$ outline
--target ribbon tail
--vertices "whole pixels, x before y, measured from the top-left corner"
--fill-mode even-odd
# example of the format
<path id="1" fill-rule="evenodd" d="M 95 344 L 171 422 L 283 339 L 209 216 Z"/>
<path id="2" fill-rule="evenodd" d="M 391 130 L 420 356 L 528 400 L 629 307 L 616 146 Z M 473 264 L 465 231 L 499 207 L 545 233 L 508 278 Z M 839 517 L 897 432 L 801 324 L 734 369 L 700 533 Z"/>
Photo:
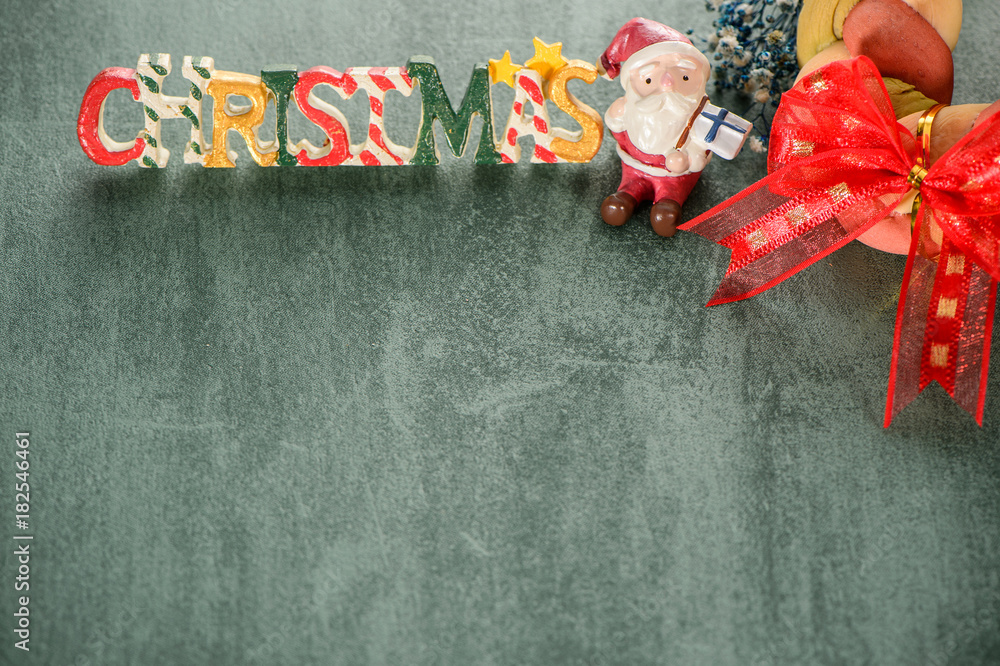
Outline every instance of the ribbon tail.
<path id="1" fill-rule="evenodd" d="M 972 383 L 975 379 L 976 406 L 974 415 L 978 425 L 982 427 L 987 385 L 992 333 L 998 285 L 998 281 L 976 264 L 973 273 L 974 288 L 970 290 L 970 302 L 975 297 L 977 301 L 986 301 L 974 311 L 983 313 L 983 323 L 972 322 L 969 326 L 969 332 L 982 330 L 982 339 L 977 348 L 975 338 L 970 338 L 971 353 L 967 357 L 967 361 L 978 361 L 959 366 L 959 387 L 972 388 Z M 978 376 L 974 373 L 978 364 Z M 978 357 L 974 354 L 978 351 Z"/>
<path id="2" fill-rule="evenodd" d="M 758 198 L 772 193 L 766 186 L 773 177 L 767 176 L 700 215 L 678 226 L 678 229 L 692 232 L 720 244 L 729 236 L 747 223 L 752 222 L 755 217 L 741 214 L 744 208 L 759 214 L 777 207 L 789 198 L 774 194 L 776 200 L 768 202 L 763 206 L 757 203 Z M 732 209 L 739 208 L 739 214 Z"/>
<path id="3" fill-rule="evenodd" d="M 955 401 L 982 425 L 982 412 L 985 399 L 990 343 L 997 282 L 986 271 L 946 238 L 938 264 L 927 321 L 921 365 L 921 390 L 932 381 L 938 381 Z"/>
<path id="4" fill-rule="evenodd" d="M 727 240 L 759 217 L 776 209 L 791 199 L 775 194 L 766 186 L 772 177 L 766 177 L 697 217 L 679 226 L 678 229 L 688 231 L 702 236 L 720 245 L 734 249 Z M 750 282 L 744 283 L 737 272 L 735 264 L 736 257 L 732 257 L 725 275 L 713 296 L 707 304 L 709 306 L 748 298 L 764 290 L 771 285 L 764 286 Z"/>
<path id="5" fill-rule="evenodd" d="M 945 236 L 941 242 L 939 258 L 936 263 L 922 257 L 920 250 L 930 241 L 929 222 L 921 210 L 914 232 L 903 281 L 897 318 L 884 425 L 888 427 L 894 417 L 933 381 L 937 381 L 953 399 L 981 425 L 987 384 L 989 354 L 998 282 Z"/>
<path id="6" fill-rule="evenodd" d="M 705 237 L 733 251 L 724 277 L 708 306 L 745 299 L 767 290 L 850 242 L 887 215 L 902 197 L 897 183 L 885 178 L 883 173 L 846 182 L 839 169 L 843 156 L 834 156 L 823 161 L 814 160 L 803 166 L 790 166 L 772 174 L 728 200 L 679 227 Z M 813 188 L 787 188 L 789 181 L 803 181 L 813 172 L 822 172 L 825 179 Z M 892 202 L 881 201 L 881 194 L 894 194 Z"/>
<path id="7" fill-rule="evenodd" d="M 919 251 L 928 240 L 926 231 L 925 216 L 921 207 L 911 238 L 911 243 L 900 291 L 888 385 L 884 427 L 888 428 L 893 418 L 920 394 L 920 364 L 927 312 L 936 270 L 934 263 L 920 255 Z"/>

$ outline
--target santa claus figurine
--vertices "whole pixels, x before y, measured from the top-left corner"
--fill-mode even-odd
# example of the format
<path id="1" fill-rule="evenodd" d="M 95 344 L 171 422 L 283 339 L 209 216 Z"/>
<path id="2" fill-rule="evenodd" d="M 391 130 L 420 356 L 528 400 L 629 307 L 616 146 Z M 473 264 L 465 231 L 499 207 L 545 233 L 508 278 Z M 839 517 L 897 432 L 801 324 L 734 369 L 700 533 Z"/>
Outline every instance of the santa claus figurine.
<path id="1" fill-rule="evenodd" d="M 653 200 L 650 216 L 652 227 L 657 234 L 667 237 L 674 235 L 683 204 L 714 152 L 730 160 L 738 152 L 749 133 L 751 123 L 708 103 L 705 91 L 711 69 L 708 59 L 681 33 L 660 23 L 642 18 L 633 18 L 620 29 L 598 63 L 605 77 L 612 80 L 619 76 L 626 95 L 615 101 L 605 114 L 605 122 L 618 144 L 617 149 L 622 162 L 622 179 L 617 191 L 604 200 L 601 207 L 602 218 L 610 225 L 619 226 L 627 222 L 639 201 Z"/>

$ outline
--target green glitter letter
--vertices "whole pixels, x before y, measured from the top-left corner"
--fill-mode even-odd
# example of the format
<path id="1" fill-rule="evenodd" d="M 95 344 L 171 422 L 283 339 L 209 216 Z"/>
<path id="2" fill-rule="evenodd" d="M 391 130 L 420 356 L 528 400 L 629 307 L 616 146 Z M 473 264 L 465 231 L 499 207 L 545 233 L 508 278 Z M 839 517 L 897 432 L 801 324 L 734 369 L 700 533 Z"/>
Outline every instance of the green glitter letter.
<path id="1" fill-rule="evenodd" d="M 466 95 L 457 114 L 453 108 L 441 82 L 433 59 L 426 56 L 414 56 L 407 64 L 408 75 L 413 79 L 419 81 L 422 104 L 422 118 L 414 155 L 409 164 L 434 165 L 439 163 L 439 154 L 434 140 L 433 125 L 435 118 L 441 122 L 449 148 L 455 157 L 460 157 L 464 152 L 470 131 L 472 116 L 478 112 L 484 122 L 475 159 L 476 164 L 501 164 L 501 156 L 496 149 L 493 127 L 492 107 L 488 68 L 484 63 L 475 65 Z"/>
<path id="2" fill-rule="evenodd" d="M 276 139 L 278 146 L 278 155 L 275 163 L 280 166 L 297 166 L 297 157 L 288 151 L 288 122 L 287 118 L 289 101 L 290 96 L 298 80 L 297 67 L 290 65 L 275 65 L 261 71 L 261 79 L 275 100 L 276 122 Z"/>

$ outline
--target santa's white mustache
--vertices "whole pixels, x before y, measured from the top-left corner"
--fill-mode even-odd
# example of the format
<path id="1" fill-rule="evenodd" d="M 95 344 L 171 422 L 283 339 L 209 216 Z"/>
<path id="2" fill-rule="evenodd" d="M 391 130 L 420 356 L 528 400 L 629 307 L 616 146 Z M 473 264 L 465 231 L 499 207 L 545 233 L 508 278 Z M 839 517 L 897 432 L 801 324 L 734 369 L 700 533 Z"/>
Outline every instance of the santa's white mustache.
<path id="1" fill-rule="evenodd" d="M 677 92 L 662 92 L 648 95 L 642 98 L 637 97 L 632 100 L 633 108 L 643 114 L 649 114 L 656 113 L 663 110 L 677 114 L 681 114 L 687 112 L 694 102 L 691 99 Z"/>

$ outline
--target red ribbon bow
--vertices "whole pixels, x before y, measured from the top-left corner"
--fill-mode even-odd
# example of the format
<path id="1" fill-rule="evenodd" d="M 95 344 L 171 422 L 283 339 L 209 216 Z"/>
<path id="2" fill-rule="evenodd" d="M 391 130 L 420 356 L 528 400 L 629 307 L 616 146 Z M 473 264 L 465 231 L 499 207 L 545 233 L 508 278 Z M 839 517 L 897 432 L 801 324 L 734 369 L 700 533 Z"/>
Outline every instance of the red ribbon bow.
<path id="1" fill-rule="evenodd" d="M 955 401 L 982 422 L 997 281 L 1000 277 L 1000 112 L 990 116 L 925 171 L 918 165 L 916 139 L 897 122 L 881 76 L 869 58 L 862 57 L 830 64 L 806 77 L 784 94 L 772 126 L 768 177 L 681 227 L 732 249 L 731 265 L 709 305 L 744 299 L 766 290 L 854 239 L 893 211 L 915 184 L 922 200 L 916 219 L 899 301 L 884 426 L 932 381 L 937 380 Z"/>

